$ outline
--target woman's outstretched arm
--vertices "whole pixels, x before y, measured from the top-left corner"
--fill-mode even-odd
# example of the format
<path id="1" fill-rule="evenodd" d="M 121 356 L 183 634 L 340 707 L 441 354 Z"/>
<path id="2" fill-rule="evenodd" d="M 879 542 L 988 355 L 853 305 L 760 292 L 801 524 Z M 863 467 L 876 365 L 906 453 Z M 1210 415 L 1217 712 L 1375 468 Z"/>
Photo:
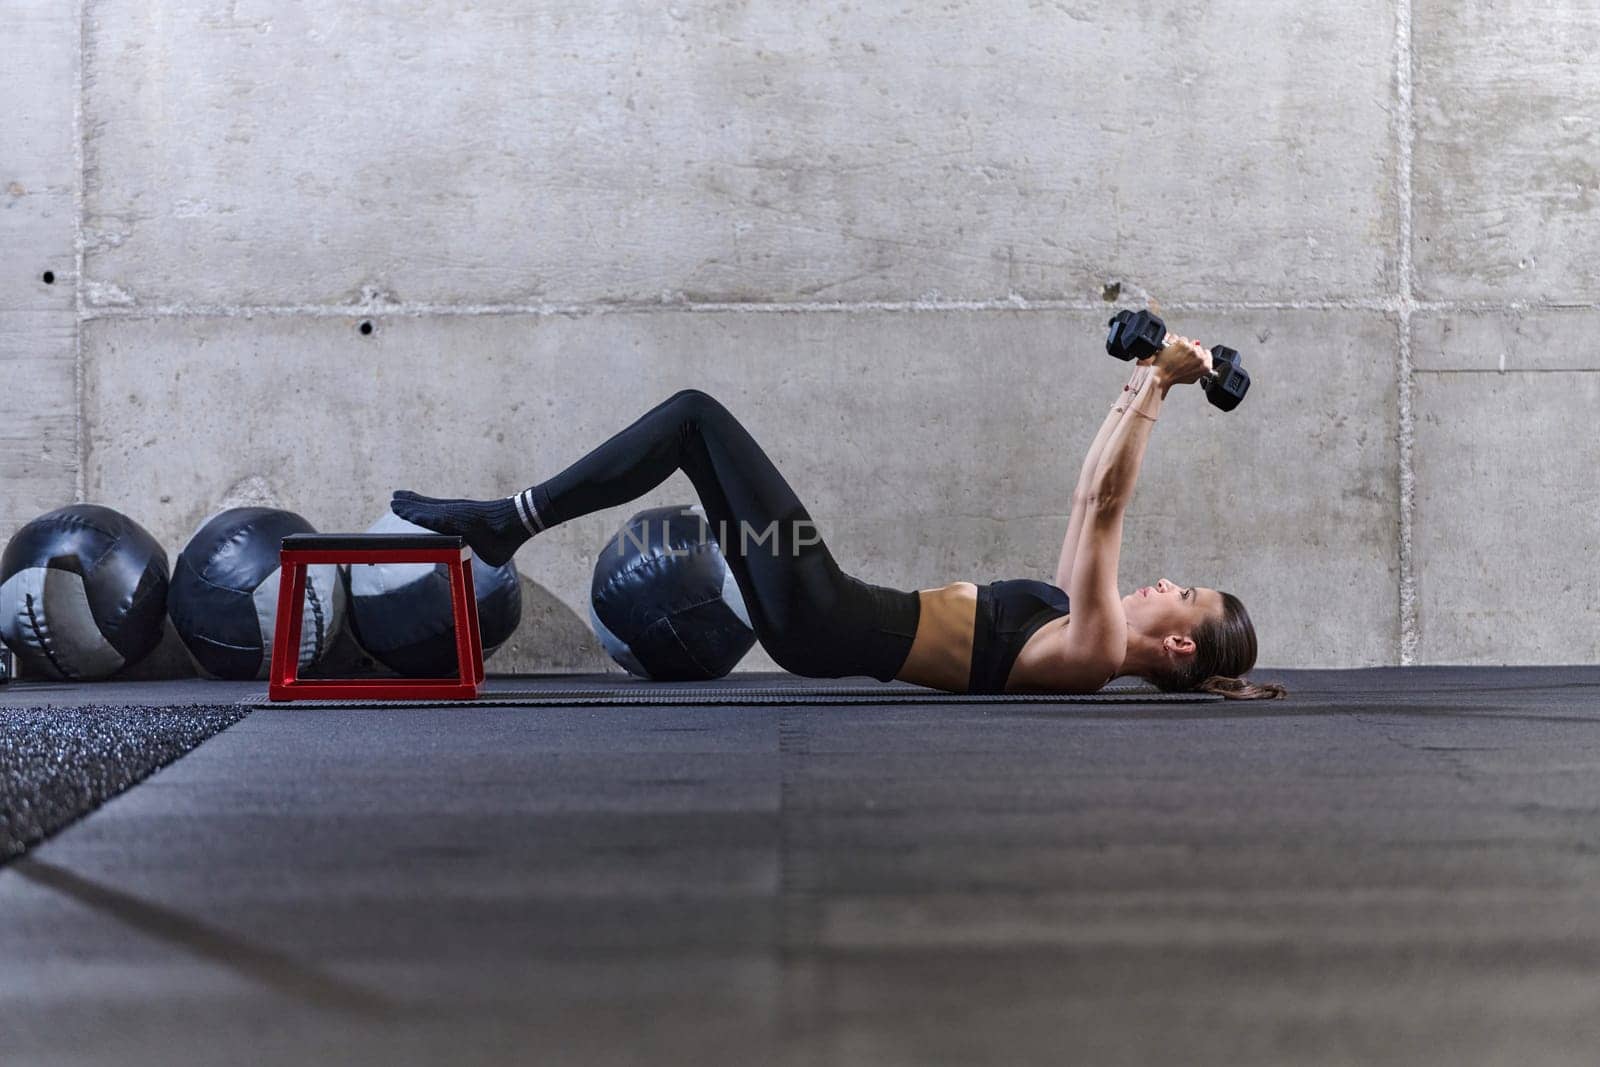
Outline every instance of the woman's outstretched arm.
<path id="1" fill-rule="evenodd" d="M 1169 388 L 1197 381 L 1210 369 L 1210 356 L 1196 342 L 1170 336 L 1166 347 L 1156 356 L 1152 373 L 1143 383 L 1124 418 L 1118 424 L 1107 442 L 1089 488 L 1081 536 L 1067 589 L 1072 608 L 1072 626 L 1067 628 L 1067 660 L 1086 672 L 1116 671 L 1126 651 L 1127 625 L 1117 586 L 1124 513 L 1134 491 L 1150 435 Z"/>
<path id="2" fill-rule="evenodd" d="M 1077 484 L 1071 495 L 1069 525 L 1061 547 L 1055 574 L 1055 584 L 1065 590 L 1070 579 L 1072 564 L 1077 552 L 1090 484 L 1096 471 L 1106 443 L 1125 415 L 1131 402 L 1150 373 L 1149 365 L 1139 365 L 1122 389 L 1094 439 L 1082 464 Z"/>

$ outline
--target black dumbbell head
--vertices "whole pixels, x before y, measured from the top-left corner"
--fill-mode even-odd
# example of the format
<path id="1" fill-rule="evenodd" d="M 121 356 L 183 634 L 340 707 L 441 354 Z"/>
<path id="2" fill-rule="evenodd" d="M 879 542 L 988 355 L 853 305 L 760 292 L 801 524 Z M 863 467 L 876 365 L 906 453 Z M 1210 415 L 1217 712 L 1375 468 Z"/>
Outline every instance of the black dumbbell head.
<path id="1" fill-rule="evenodd" d="M 1133 312 L 1125 310 L 1119 312 L 1109 320 L 1106 341 L 1106 349 L 1108 353 L 1120 359 L 1127 359 L 1131 357 L 1124 352 L 1124 340 L 1128 326 L 1132 322 Z"/>
<path id="2" fill-rule="evenodd" d="M 1106 345 L 1107 352 L 1117 358 L 1124 360 L 1138 360 L 1147 358 L 1159 352 L 1164 344 L 1167 331 L 1162 320 L 1148 311 L 1132 312 L 1125 310 L 1120 312 L 1109 321 Z"/>
<path id="3" fill-rule="evenodd" d="M 1250 375 L 1241 367 L 1239 352 L 1218 344 L 1211 349 L 1213 373 L 1200 383 L 1212 405 L 1225 412 L 1234 410 L 1244 398 L 1250 386 Z"/>

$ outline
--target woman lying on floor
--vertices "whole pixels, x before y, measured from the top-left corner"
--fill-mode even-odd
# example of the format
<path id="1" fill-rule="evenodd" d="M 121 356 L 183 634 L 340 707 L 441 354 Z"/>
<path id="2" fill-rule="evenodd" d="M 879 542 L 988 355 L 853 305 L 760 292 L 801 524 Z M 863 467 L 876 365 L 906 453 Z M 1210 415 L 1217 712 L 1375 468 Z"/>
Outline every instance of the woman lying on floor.
<path id="1" fill-rule="evenodd" d="M 1170 388 L 1199 381 L 1210 369 L 1210 356 L 1193 340 L 1168 335 L 1166 348 L 1134 371 L 1084 459 L 1054 585 L 1024 578 L 979 585 L 963 581 L 912 593 L 860 581 L 841 571 L 791 487 L 737 419 L 715 399 L 697 389 L 678 392 L 550 480 L 498 501 L 435 499 L 397 490 L 390 506 L 398 516 L 437 532 L 462 536 L 485 563 L 500 566 L 529 538 L 559 523 L 634 500 L 680 469 L 691 479 L 742 594 L 756 636 L 777 665 L 799 675 L 828 679 L 860 675 L 901 680 L 951 692 L 1095 692 L 1117 677 L 1138 676 L 1167 691 L 1201 690 L 1241 700 L 1283 696 L 1283 686 L 1243 682 L 1256 657 L 1256 634 L 1242 603 L 1229 594 L 1202 587 L 1182 587 L 1164 579 L 1121 598 L 1116 587 L 1124 509 L 1131 498 L 1151 429 Z"/>

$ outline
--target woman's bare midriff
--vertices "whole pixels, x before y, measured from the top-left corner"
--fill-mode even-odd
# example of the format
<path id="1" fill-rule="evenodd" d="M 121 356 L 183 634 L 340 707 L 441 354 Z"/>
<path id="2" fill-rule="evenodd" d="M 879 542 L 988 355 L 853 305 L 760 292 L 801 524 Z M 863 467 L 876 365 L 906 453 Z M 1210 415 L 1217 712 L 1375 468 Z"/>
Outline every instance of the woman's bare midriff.
<path id="1" fill-rule="evenodd" d="M 912 647 L 896 679 L 951 692 L 967 692 L 970 677 L 976 620 L 977 584 L 962 581 L 935 588 L 919 590 L 920 615 Z M 1030 636 L 1013 664 L 1005 686 L 1006 690 L 1037 687 L 1036 679 L 1043 676 L 1049 648 L 1069 620 L 1065 616 L 1043 625 Z"/>

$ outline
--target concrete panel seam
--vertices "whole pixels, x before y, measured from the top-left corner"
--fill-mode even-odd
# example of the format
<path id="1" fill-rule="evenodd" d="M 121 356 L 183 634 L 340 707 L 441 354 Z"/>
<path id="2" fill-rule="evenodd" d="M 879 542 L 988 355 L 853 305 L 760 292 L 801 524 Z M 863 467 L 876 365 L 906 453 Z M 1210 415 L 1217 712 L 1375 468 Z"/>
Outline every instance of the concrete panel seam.
<path id="1" fill-rule="evenodd" d="M 84 414 L 85 375 L 82 336 L 86 309 L 84 298 L 85 243 L 84 234 L 86 191 L 84 131 L 85 73 L 87 38 L 85 30 L 88 0 L 79 0 L 76 11 L 77 53 L 73 86 L 74 210 L 73 229 L 75 274 L 73 300 L 75 312 L 73 326 L 75 438 L 74 501 L 82 504 L 86 499 L 86 428 Z"/>
<path id="2" fill-rule="evenodd" d="M 1413 99 L 1413 0 L 1398 0 L 1396 25 L 1398 160 L 1400 184 L 1399 268 L 1398 423 L 1399 501 L 1400 517 L 1399 560 L 1400 665 L 1414 665 L 1419 640 L 1413 543 L 1415 510 L 1414 429 L 1412 386 L 1411 320 L 1415 309 L 1412 252 L 1413 229 L 1413 140 L 1416 132 Z"/>
<path id="3" fill-rule="evenodd" d="M 1438 368 L 1422 368 L 1413 370 L 1413 376 L 1422 375 L 1429 375 L 1438 377 L 1462 375 L 1487 375 L 1499 377 L 1504 376 L 1550 374 L 1560 374 L 1564 375 L 1579 374 L 1600 373 L 1600 367 L 1548 367 L 1508 368 L 1504 366 L 1504 355 L 1501 359 L 1502 366 L 1495 368 L 1480 367 Z"/>
<path id="4" fill-rule="evenodd" d="M 389 302 L 369 304 L 236 305 L 230 304 L 95 305 L 89 307 L 88 316 L 96 319 L 200 317 L 241 318 L 260 316 L 350 317 L 359 315 L 424 317 L 521 315 L 553 317 L 594 317 L 607 315 L 669 312 L 771 314 L 1008 311 L 1117 312 L 1119 305 L 1093 301 L 1033 301 L 1007 299 L 968 301 L 757 302 L 614 301 L 573 304 L 448 304 Z M 1380 300 L 1348 301 L 1238 302 L 1162 302 L 1162 311 L 1365 310 L 1393 313 L 1398 309 L 1391 297 Z"/>
<path id="5" fill-rule="evenodd" d="M 1413 313 L 1437 313 L 1450 314 L 1473 313 L 1509 313 L 1574 311 L 1589 312 L 1600 311 L 1600 302 L 1578 302 L 1561 300 L 1539 301 L 1514 300 L 1508 301 L 1459 300 L 1449 301 L 1431 301 L 1413 298 L 1409 303 Z"/>
<path id="6" fill-rule="evenodd" d="M 1113 315 L 1120 305 L 1089 301 L 877 301 L 821 303 L 797 302 L 615 302 L 576 304 L 443 304 L 419 303 L 262 305 L 207 304 L 93 305 L 80 299 L 84 320 L 119 319 L 298 317 L 343 318 L 365 316 L 437 317 L 514 316 L 578 318 L 620 314 L 675 312 L 690 314 L 818 314 L 1016 311 L 1101 312 Z M 1548 303 L 1494 303 L 1478 301 L 1405 301 L 1398 297 L 1356 300 L 1236 301 L 1176 301 L 1159 303 L 1162 312 L 1364 311 L 1401 316 L 1407 321 L 1415 313 L 1452 313 L 1581 310 L 1600 311 L 1600 304 Z"/>

